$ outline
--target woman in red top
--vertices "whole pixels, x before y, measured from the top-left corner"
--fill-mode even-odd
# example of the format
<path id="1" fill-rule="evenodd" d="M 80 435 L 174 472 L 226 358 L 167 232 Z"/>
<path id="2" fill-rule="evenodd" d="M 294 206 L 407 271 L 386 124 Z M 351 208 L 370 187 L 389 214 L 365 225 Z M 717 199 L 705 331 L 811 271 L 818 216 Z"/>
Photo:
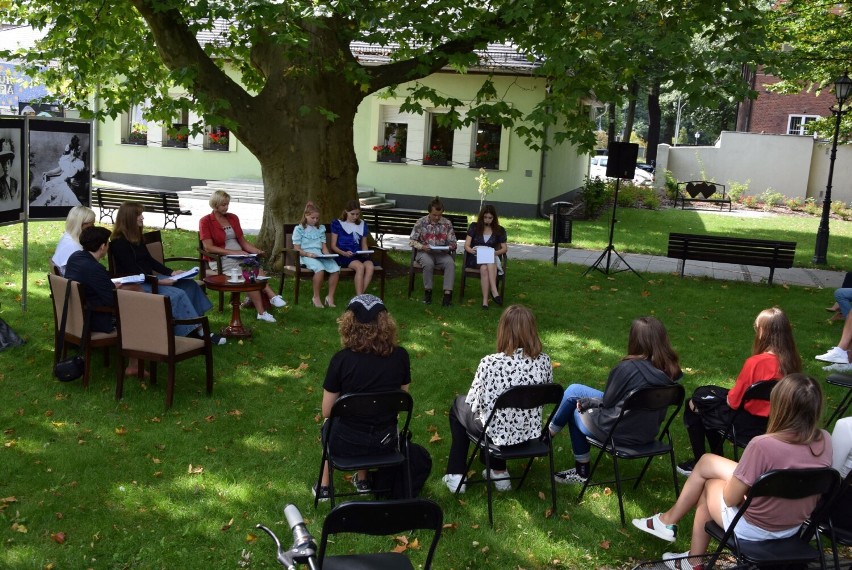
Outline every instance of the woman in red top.
<path id="1" fill-rule="evenodd" d="M 261 256 L 265 253 L 256 247 L 245 239 L 237 216 L 228 212 L 231 195 L 219 189 L 212 194 L 209 203 L 213 211 L 199 220 L 199 237 L 206 252 L 228 255 L 253 254 Z M 275 318 L 266 311 L 260 290 L 248 293 L 248 296 L 257 311 L 257 319 L 269 322 L 276 322 Z M 267 285 L 262 292 L 268 299 L 271 305 L 277 307 L 284 307 L 287 303 Z M 221 258 L 223 273 L 227 273 L 233 268 L 238 266 L 240 260 L 236 258 Z M 216 262 L 207 258 L 210 267 L 215 270 Z"/>
<path id="2" fill-rule="evenodd" d="M 705 438 L 713 453 L 721 454 L 722 436 L 717 430 L 725 428 L 740 405 L 745 391 L 753 384 L 760 381 L 779 379 L 789 374 L 801 371 L 802 361 L 797 351 L 791 325 L 785 313 L 777 306 L 760 312 L 754 323 L 755 336 L 751 356 L 746 360 L 731 390 L 717 386 L 702 386 L 696 389 L 684 409 L 684 423 L 687 429 L 694 456 L 693 460 L 680 463 L 677 468 L 682 475 L 689 475 L 700 457 L 705 453 Z M 770 409 L 769 402 L 762 400 L 751 400 L 746 403 L 744 412 L 737 417 L 735 423 L 737 434 L 747 440 L 757 435 L 765 433 Z"/>

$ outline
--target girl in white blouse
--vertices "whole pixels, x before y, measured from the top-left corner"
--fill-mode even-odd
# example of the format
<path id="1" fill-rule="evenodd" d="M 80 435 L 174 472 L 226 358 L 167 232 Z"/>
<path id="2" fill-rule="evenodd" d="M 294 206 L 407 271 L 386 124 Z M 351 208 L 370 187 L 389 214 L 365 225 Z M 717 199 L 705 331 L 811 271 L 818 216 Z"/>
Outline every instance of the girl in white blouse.
<path id="1" fill-rule="evenodd" d="M 480 435 L 498 397 L 509 388 L 520 385 L 552 383 L 552 368 L 549 356 L 543 352 L 534 316 L 530 310 L 520 305 L 510 305 L 503 313 L 499 322 L 497 334 L 497 353 L 485 356 L 480 362 L 467 396 L 458 396 L 450 410 L 449 420 L 452 440 L 446 472 L 443 480 L 451 492 L 465 492 L 465 485 L 460 485 L 466 465 L 469 443 L 468 433 L 474 436 Z M 495 445 L 508 447 L 541 435 L 541 408 L 529 410 L 508 409 L 498 412 L 488 429 L 488 437 Z M 512 489 L 505 461 L 491 458 L 491 479 L 499 492 Z"/>

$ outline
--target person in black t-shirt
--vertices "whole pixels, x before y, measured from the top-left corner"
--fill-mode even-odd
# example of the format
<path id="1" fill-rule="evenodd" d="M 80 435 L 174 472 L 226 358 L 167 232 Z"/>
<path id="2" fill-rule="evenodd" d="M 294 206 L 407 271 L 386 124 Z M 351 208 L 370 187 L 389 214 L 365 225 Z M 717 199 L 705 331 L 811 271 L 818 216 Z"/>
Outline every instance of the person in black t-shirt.
<path id="1" fill-rule="evenodd" d="M 372 295 L 364 294 L 353 298 L 338 321 L 343 349 L 332 356 L 323 385 L 322 415 L 327 419 L 336 400 L 342 395 L 363 392 L 375 392 L 401 389 L 407 391 L 411 380 L 409 355 L 405 349 L 399 346 L 397 325 L 380 299 Z M 338 456 L 357 456 L 381 452 L 389 445 L 395 446 L 397 442 L 397 420 L 395 414 L 367 419 L 341 419 L 335 422 L 333 431 L 328 433 L 327 423 L 323 425 L 323 439 L 330 438 L 331 452 Z M 371 490 L 364 471 L 356 474 L 352 481 L 359 492 L 365 493 Z M 328 470 L 325 466 L 320 487 L 313 490 L 324 500 L 328 498 Z"/>

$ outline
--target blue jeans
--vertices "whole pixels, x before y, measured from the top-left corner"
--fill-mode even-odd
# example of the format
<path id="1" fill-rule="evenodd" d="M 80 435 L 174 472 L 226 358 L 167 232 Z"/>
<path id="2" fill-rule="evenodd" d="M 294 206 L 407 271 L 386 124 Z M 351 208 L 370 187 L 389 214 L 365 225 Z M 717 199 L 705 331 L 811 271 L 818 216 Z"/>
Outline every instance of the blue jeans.
<path id="1" fill-rule="evenodd" d="M 176 280 L 174 284 L 170 286 L 158 285 L 158 294 L 169 297 L 172 309 L 172 314 L 175 319 L 188 319 L 198 317 L 204 314 L 213 306 L 196 282 L 190 279 Z M 200 325 L 175 325 L 175 334 L 179 336 L 187 336 Z M 142 287 L 146 292 L 151 292 L 150 284 L 142 283 Z M 158 276 L 163 279 L 168 279 L 170 276 Z"/>
<path id="2" fill-rule="evenodd" d="M 840 288 L 835 290 L 834 295 L 840 309 L 840 311 L 844 319 L 849 315 L 850 309 L 852 309 L 852 288 Z"/>
<path id="3" fill-rule="evenodd" d="M 577 408 L 577 401 L 581 398 L 600 398 L 604 395 L 602 391 L 580 384 L 571 384 L 564 392 L 562 401 L 553 418 L 550 429 L 555 433 L 568 425 L 575 462 L 588 463 L 590 459 L 590 446 L 585 435 L 594 435 L 584 426 Z"/>

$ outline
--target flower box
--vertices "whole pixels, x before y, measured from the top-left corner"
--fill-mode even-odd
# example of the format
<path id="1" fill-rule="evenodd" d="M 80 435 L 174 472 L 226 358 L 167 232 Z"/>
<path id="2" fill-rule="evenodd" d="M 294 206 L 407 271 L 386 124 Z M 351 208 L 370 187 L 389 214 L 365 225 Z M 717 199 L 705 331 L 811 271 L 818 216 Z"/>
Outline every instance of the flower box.
<path id="1" fill-rule="evenodd" d="M 187 148 L 187 140 L 167 139 L 162 145 L 166 147 L 177 148 Z"/>
<path id="2" fill-rule="evenodd" d="M 444 167 L 449 166 L 449 162 L 447 158 L 432 159 L 428 159 L 424 158 L 423 163 L 425 165 L 438 166 L 442 166 Z"/>
<path id="3" fill-rule="evenodd" d="M 144 138 L 132 138 L 122 142 L 125 144 L 141 146 L 146 146 L 147 144 L 147 137 L 142 137 Z"/>
<path id="4" fill-rule="evenodd" d="M 405 160 L 402 156 L 394 154 L 388 154 L 384 155 L 377 156 L 377 162 L 396 163 L 401 163 Z"/>
<path id="5" fill-rule="evenodd" d="M 474 168 L 476 169 L 483 168 L 487 170 L 499 170 L 499 165 L 497 161 L 490 162 L 480 161 L 476 161 L 471 163 L 470 164 L 470 168 Z"/>

